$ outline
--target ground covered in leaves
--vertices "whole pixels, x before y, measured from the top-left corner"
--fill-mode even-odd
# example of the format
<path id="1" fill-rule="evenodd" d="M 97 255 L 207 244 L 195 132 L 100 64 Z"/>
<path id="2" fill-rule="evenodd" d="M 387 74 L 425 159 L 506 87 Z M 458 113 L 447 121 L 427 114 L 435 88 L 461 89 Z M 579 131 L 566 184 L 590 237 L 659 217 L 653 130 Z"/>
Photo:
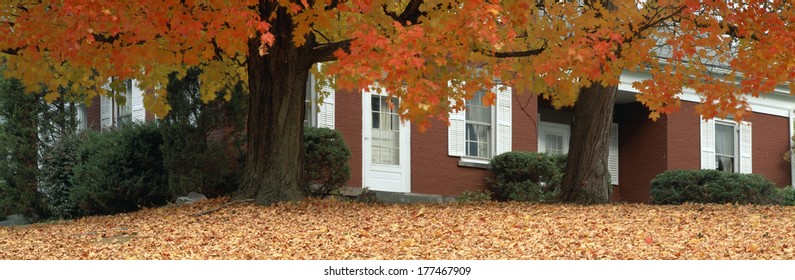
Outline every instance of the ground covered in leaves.
<path id="1" fill-rule="evenodd" d="M 236 203 L 204 215 L 193 215 L 223 205 L 225 199 L 215 199 L 187 206 L 170 206 L 114 216 L 91 217 L 70 221 L 0 228 L 0 259 L 795 259 L 795 207 L 716 205 L 663 206 L 624 204 L 594 206 L 525 204 L 521 203 L 387 205 L 326 201 L 313 201 L 264 207 L 246 203 Z"/>

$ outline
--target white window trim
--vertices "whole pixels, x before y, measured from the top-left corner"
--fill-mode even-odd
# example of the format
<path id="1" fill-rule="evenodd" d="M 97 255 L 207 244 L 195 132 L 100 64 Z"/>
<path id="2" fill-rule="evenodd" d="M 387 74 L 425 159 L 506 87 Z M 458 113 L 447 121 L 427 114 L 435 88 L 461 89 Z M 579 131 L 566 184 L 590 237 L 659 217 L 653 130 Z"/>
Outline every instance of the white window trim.
<path id="1" fill-rule="evenodd" d="M 467 124 L 471 123 L 477 125 L 485 125 L 485 123 L 476 121 L 471 121 L 467 119 L 465 113 L 464 122 L 464 130 L 465 134 L 464 139 L 464 154 L 461 158 L 470 162 L 481 163 L 485 161 L 487 163 L 495 156 L 496 152 L 496 137 L 497 113 L 496 115 L 497 108 L 496 104 L 489 106 L 490 110 L 491 120 L 489 124 L 489 129 L 490 133 L 488 141 L 489 141 L 489 157 L 483 157 L 468 155 L 467 152 Z"/>
<path id="2" fill-rule="evenodd" d="M 539 129 L 538 138 L 538 152 L 546 152 L 546 147 L 545 138 L 543 138 L 547 132 L 563 135 L 563 148 L 562 146 L 563 153 L 568 153 L 569 149 L 569 145 L 571 134 L 571 129 L 570 125 L 550 122 L 539 121 L 538 124 Z"/>
<path id="3" fill-rule="evenodd" d="M 305 110 L 309 110 L 309 119 L 307 120 L 306 119 L 307 114 L 304 115 L 305 121 L 308 121 L 307 124 L 310 127 L 317 127 L 318 115 L 317 99 L 318 97 L 317 93 L 315 89 L 315 81 L 314 77 L 310 72 L 309 79 L 307 80 L 306 91 L 310 100 L 306 100 L 306 94 L 305 93 L 305 106 L 308 101 L 309 105 Z"/>
<path id="4" fill-rule="evenodd" d="M 736 122 L 724 120 L 716 120 L 714 124 L 716 128 L 715 129 L 715 136 L 717 136 L 717 126 L 722 125 L 731 127 L 733 132 L 732 136 L 732 140 L 733 145 L 732 150 L 734 154 L 732 156 L 733 160 L 732 167 L 733 173 L 739 173 L 740 169 L 740 133 L 740 129 Z M 717 141 L 714 143 L 715 147 L 715 157 L 717 158 L 718 155 L 717 150 Z"/>
<path id="5" fill-rule="evenodd" d="M 736 139 L 735 144 L 736 159 L 734 173 L 748 174 L 752 173 L 753 160 L 752 137 L 752 123 L 745 121 L 740 122 L 739 125 L 736 121 L 729 119 L 720 119 L 716 118 L 705 120 L 702 115 L 700 125 L 701 166 L 701 169 L 716 170 L 715 160 L 716 156 L 715 129 L 716 123 L 731 124 L 735 127 L 735 135 Z"/>

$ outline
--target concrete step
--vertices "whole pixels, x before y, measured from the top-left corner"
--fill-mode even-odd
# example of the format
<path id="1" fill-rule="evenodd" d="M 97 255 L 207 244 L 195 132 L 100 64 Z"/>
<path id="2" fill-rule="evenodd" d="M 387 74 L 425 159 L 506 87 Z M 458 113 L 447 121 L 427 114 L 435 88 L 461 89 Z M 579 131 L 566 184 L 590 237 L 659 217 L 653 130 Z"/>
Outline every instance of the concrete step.
<path id="1" fill-rule="evenodd" d="M 454 197 L 427 194 L 409 193 L 403 193 L 391 192 L 367 190 L 374 193 L 379 201 L 387 203 L 438 203 L 453 202 Z M 342 196 L 355 197 L 360 196 L 364 189 L 360 188 L 347 187 L 342 189 L 341 192 Z"/>

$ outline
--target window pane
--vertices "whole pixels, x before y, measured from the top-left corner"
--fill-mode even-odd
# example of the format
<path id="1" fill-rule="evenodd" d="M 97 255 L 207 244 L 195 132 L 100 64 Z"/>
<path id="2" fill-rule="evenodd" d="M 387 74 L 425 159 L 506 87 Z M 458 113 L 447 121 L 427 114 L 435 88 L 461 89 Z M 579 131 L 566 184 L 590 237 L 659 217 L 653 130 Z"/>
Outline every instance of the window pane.
<path id="1" fill-rule="evenodd" d="M 545 152 L 552 154 L 562 154 L 563 152 L 563 136 L 561 135 L 554 134 L 550 133 L 546 133 L 545 136 L 545 142 L 546 150 Z"/>
<path id="2" fill-rule="evenodd" d="M 466 154 L 469 156 L 482 157 L 487 158 L 491 156 L 490 152 L 491 150 L 491 143 L 490 126 L 468 123 L 466 126 Z"/>
<path id="3" fill-rule="evenodd" d="M 492 117 L 492 106 L 483 106 L 482 99 L 486 93 L 485 91 L 479 91 L 473 95 L 473 99 L 467 100 L 466 109 L 466 155 L 477 157 L 490 158 L 492 147 L 491 139 Z"/>
<path id="4" fill-rule="evenodd" d="M 735 145 L 734 142 L 735 130 L 733 126 L 728 125 L 716 124 L 715 127 L 715 143 L 716 145 L 715 150 L 717 154 L 729 156 L 734 156 Z"/>
<path id="5" fill-rule="evenodd" d="M 371 98 L 372 122 L 372 140 L 371 144 L 372 158 L 373 163 L 394 165 L 398 165 L 400 152 L 399 141 L 400 137 L 399 132 L 399 118 L 394 108 L 390 110 L 386 96 L 373 95 Z M 397 98 L 393 98 L 392 103 L 395 107 L 399 106 Z"/>
<path id="6" fill-rule="evenodd" d="M 716 162 L 717 170 L 730 172 L 734 172 L 734 158 L 726 156 L 716 156 Z"/>

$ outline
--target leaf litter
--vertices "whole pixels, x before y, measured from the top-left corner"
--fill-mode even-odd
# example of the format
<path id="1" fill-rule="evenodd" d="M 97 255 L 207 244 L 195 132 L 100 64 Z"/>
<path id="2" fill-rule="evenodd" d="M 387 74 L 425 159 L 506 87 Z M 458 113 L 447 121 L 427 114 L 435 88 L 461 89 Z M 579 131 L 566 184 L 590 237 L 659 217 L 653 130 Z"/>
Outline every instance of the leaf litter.
<path id="1" fill-rule="evenodd" d="M 494 203 L 472 204 L 369 204 L 323 200 L 279 204 L 265 207 L 248 202 L 231 204 L 205 215 L 195 214 L 224 205 L 228 199 L 221 198 L 184 206 L 169 206 L 110 216 L 95 216 L 66 221 L 0 228 L 0 259 L 276 259 L 299 260 L 332 259 L 570 259 L 795 259 L 795 207 L 691 204 L 672 206 L 633 204 L 616 204 L 589 206 L 561 204 Z"/>

